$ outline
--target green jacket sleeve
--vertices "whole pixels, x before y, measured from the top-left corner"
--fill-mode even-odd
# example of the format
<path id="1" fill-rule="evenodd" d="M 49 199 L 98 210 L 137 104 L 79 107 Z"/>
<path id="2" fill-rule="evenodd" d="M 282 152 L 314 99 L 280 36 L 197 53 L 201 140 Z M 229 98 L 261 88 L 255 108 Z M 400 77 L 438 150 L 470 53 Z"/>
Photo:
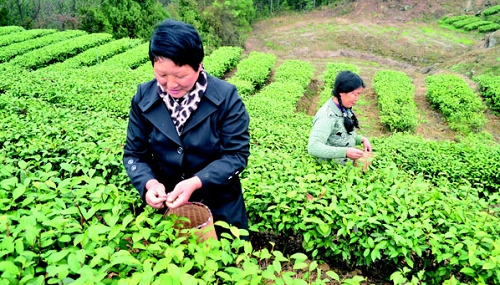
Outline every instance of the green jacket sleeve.
<path id="1" fill-rule="evenodd" d="M 309 154 L 316 157 L 324 159 L 341 158 L 346 158 L 346 153 L 347 147 L 339 147 L 327 145 L 327 141 L 330 135 L 333 131 L 335 125 L 335 121 L 330 119 L 326 117 L 318 117 L 314 122 L 312 130 L 309 138 L 308 149 Z"/>

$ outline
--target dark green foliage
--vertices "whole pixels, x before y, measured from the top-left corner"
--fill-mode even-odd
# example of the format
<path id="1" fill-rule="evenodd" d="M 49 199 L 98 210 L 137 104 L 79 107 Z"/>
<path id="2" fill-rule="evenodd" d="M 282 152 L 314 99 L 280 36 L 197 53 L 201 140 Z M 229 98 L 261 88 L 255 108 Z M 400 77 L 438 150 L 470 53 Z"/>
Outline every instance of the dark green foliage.
<path id="1" fill-rule="evenodd" d="M 104 2 L 102 6 L 98 7 L 85 7 L 83 13 L 85 16 L 82 22 L 82 29 L 91 32 L 104 32 L 112 34 L 116 38 L 122 38 L 124 37 L 150 39 L 154 26 L 169 16 L 159 2 L 154 0 L 139 1 L 129 0 L 122 1 L 114 0 Z"/>
<path id="2" fill-rule="evenodd" d="M 482 95 L 486 100 L 492 110 L 500 114 L 500 76 L 481 75 L 483 76 L 474 77 L 474 81 L 478 82 L 480 85 L 479 89 Z"/>
<path id="3" fill-rule="evenodd" d="M 484 10 L 482 14 L 485 16 L 488 16 L 500 13 L 500 5 L 496 5 L 496 6 L 489 7 L 488 9 Z"/>
<path id="4" fill-rule="evenodd" d="M 474 92 L 464 79 L 455 75 L 447 74 L 439 74 L 426 77 L 425 81 L 427 85 L 427 96 L 433 105 L 442 112 L 447 119 L 451 128 L 462 133 L 476 132 L 481 130 L 487 122 L 484 112 L 485 107 L 482 101 Z"/>
<path id="5" fill-rule="evenodd" d="M 415 94 L 415 88 L 410 78 L 405 73 L 396 71 L 386 70 L 381 70 L 375 74 L 372 85 L 378 96 L 378 104 L 380 108 L 380 121 L 387 126 L 392 131 L 415 131 L 417 124 L 417 107 L 414 100 Z"/>

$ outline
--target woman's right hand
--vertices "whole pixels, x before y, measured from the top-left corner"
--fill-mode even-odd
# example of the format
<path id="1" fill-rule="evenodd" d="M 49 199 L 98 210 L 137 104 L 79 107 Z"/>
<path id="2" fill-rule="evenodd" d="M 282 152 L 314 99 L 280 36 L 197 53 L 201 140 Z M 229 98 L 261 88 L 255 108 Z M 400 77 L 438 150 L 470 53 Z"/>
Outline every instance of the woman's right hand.
<path id="1" fill-rule="evenodd" d="M 164 208 L 167 197 L 165 186 L 153 178 L 152 180 L 150 180 L 146 183 L 146 187 L 147 191 L 145 195 L 145 199 L 147 204 L 156 209 L 159 209 Z"/>
<path id="2" fill-rule="evenodd" d="M 362 157 L 364 153 L 363 150 L 361 150 L 357 148 L 352 147 L 348 147 L 346 151 L 346 157 L 353 160 L 358 159 Z"/>

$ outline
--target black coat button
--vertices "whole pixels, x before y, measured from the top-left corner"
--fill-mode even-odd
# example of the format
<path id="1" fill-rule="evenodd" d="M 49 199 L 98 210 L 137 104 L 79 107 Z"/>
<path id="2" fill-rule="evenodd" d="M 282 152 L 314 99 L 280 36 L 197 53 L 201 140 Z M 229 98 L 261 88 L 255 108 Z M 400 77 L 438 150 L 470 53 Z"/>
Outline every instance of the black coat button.
<path id="1" fill-rule="evenodd" d="M 183 154 L 183 148 L 182 147 L 178 147 L 177 149 L 177 153 L 179 154 Z"/>

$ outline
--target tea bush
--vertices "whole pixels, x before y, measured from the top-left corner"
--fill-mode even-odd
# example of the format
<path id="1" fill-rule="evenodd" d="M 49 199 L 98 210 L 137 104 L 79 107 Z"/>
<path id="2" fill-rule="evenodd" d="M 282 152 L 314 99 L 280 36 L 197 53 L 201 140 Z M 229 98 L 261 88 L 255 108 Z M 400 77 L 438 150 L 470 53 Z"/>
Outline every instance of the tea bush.
<path id="1" fill-rule="evenodd" d="M 392 131 L 415 131 L 417 124 L 417 107 L 414 100 L 415 92 L 415 88 L 410 78 L 402 72 L 386 70 L 381 70 L 374 75 L 372 85 L 378 96 L 378 104 L 380 108 L 379 114 L 381 123 L 385 124 Z"/>
<path id="2" fill-rule="evenodd" d="M 53 64 L 44 69 L 51 69 L 49 70 L 58 69 L 76 68 L 88 66 L 98 65 L 105 60 L 130 49 L 138 45 L 143 41 L 136 39 L 123 38 L 121 39 L 112 41 L 103 45 L 85 51 L 75 56 L 64 61 L 59 63 Z"/>
<path id="3" fill-rule="evenodd" d="M 149 61 L 149 43 L 143 43 L 138 46 L 128 50 L 127 51 L 114 56 L 106 60 L 101 64 L 103 67 L 116 68 L 121 68 L 134 69 L 140 66 L 149 62 L 150 66 L 152 65 Z"/>
<path id="4" fill-rule="evenodd" d="M 440 142 L 431 140 L 427 140 L 421 137 L 408 135 L 392 135 L 391 137 L 382 139 L 375 138 L 373 144 L 377 146 L 377 153 L 381 156 L 373 162 L 379 169 L 393 164 L 406 171 L 423 175 L 427 179 L 438 185 L 442 179 L 451 182 L 453 186 L 467 185 L 479 189 L 483 189 L 492 192 L 497 192 L 500 187 L 500 175 L 496 170 L 500 165 L 500 147 L 496 144 L 489 144 L 488 141 L 480 136 L 472 136 L 470 140 L 459 143 L 454 143 L 447 141 Z"/>
<path id="5" fill-rule="evenodd" d="M 221 78 L 229 71 L 233 69 L 239 62 L 242 55 L 243 49 L 239 47 L 233 47 L 227 46 L 225 47 L 220 47 L 204 58 L 203 63 L 205 70 L 211 75 L 216 77 Z"/>
<path id="6" fill-rule="evenodd" d="M 274 66 L 276 58 L 274 54 L 263 53 L 254 51 L 250 53 L 248 57 L 240 61 L 237 66 L 237 70 L 234 77 L 243 80 L 250 81 L 257 89 L 263 86 L 266 80 L 269 78 L 271 70 Z"/>
<path id="7" fill-rule="evenodd" d="M 473 89 L 469 86 L 465 80 L 455 75 L 445 74 L 426 76 L 425 81 L 427 85 L 427 96 L 434 106 L 442 112 L 449 122 L 450 128 L 463 133 L 467 133 L 473 131 L 480 131 L 485 125 L 487 120 L 483 112 L 485 108 L 480 98 L 475 94 Z"/>
<path id="8" fill-rule="evenodd" d="M 113 37 L 109 34 L 102 33 L 100 34 L 96 34 L 84 35 L 77 38 L 60 42 L 20 55 L 9 61 L 10 64 L 22 67 L 28 69 L 35 69 L 49 65 L 53 63 L 63 61 L 70 57 L 72 57 L 90 48 L 110 41 Z"/>
<path id="9" fill-rule="evenodd" d="M 66 31 L 53 33 L 42 37 L 29 40 L 22 42 L 11 44 L 0 48 L 0 62 L 5 62 L 18 55 L 24 54 L 28 52 L 48 45 L 66 40 L 74 37 L 81 36 L 86 34 L 86 32 L 78 30 L 68 30 Z"/>
<path id="10" fill-rule="evenodd" d="M 13 34 L 9 34 L 1 36 L 0 37 L 0 47 L 8 45 L 19 42 L 22 42 L 30 39 L 35 38 L 54 33 L 57 30 L 53 29 L 32 29 L 34 30 L 29 30 L 20 32 Z"/>
<path id="11" fill-rule="evenodd" d="M 500 114 L 500 76 L 481 75 L 483 76 L 474 77 L 474 81 L 478 82 L 480 85 L 479 89 L 482 95 L 486 100 L 492 110 Z"/>
<path id="12" fill-rule="evenodd" d="M 495 14 L 500 13 L 500 5 L 495 5 L 497 6 L 493 6 L 488 8 L 481 13 L 485 16 L 490 16 Z"/>
<path id="13" fill-rule="evenodd" d="M 22 27 L 18 26 L 2 26 L 4 27 L 0 27 L 0 36 L 10 34 L 18 33 L 24 31 L 26 30 Z"/>

